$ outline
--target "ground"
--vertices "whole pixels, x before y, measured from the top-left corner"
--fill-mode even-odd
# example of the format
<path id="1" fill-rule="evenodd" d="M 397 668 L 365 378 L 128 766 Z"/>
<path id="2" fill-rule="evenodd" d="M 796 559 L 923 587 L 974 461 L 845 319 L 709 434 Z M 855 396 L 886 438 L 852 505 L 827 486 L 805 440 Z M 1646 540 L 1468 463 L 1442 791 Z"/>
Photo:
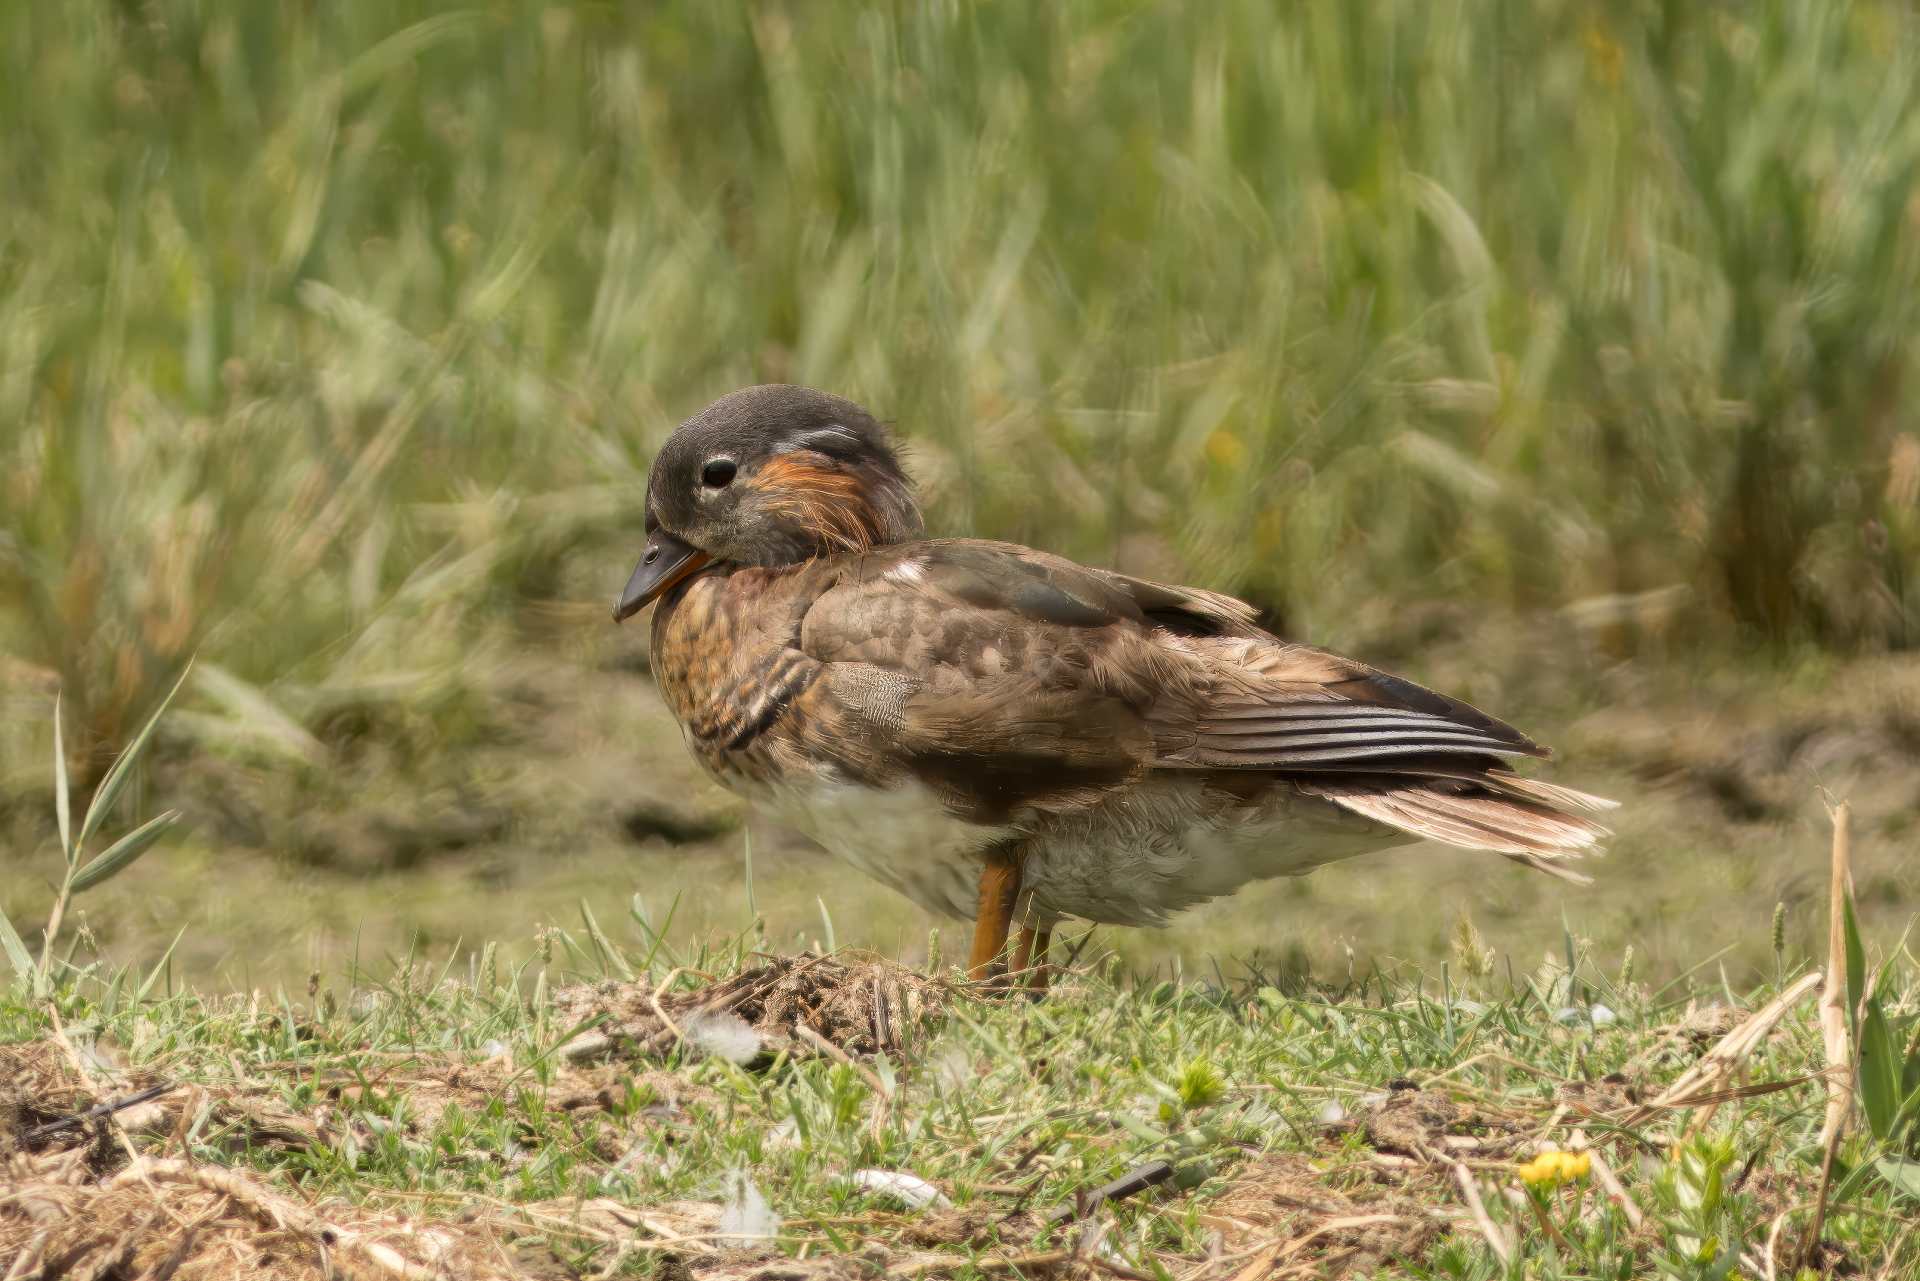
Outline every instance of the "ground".
<path id="1" fill-rule="evenodd" d="M 1807 980 L 1744 993 L 1653 991 L 1588 962 L 1494 981 L 1434 982 L 1384 972 L 1347 991 L 1124 981 L 1112 959 L 1066 975 L 1045 1002 L 1008 998 L 861 954 L 769 957 L 745 949 L 692 957 L 554 935 L 526 971 L 503 973 L 493 951 L 462 976 L 417 968 L 277 999 L 135 996 L 136 983 L 80 983 L 48 1003 L 0 1002 L 0 1147 L 11 1190 L 0 1198 L 0 1259 L 13 1275 L 466 1277 L 505 1278 L 640 1275 L 720 1281 L 892 1276 L 1343 1277 L 1790 1277 L 1803 1254 L 1819 1272 L 1895 1279 L 1920 1264 L 1914 1207 L 1865 1175 L 1837 1183 L 1818 1247 L 1804 1245 L 1819 1181 L 1822 1051 Z M 1721 1075 L 1698 1072 L 1710 1049 L 1745 1028 L 1753 1047 Z M 1879 1150 L 1851 1139 L 1843 1170 Z"/>

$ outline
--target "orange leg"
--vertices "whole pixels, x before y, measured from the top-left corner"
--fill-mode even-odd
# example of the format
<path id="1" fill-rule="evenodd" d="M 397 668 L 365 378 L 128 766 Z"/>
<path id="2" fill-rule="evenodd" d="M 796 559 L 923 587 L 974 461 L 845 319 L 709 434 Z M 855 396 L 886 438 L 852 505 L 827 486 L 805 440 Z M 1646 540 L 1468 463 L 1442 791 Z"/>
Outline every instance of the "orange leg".
<path id="1" fill-rule="evenodd" d="M 1007 973 L 1022 979 L 1029 991 L 1036 995 L 1044 993 L 1048 985 L 1048 965 L 1051 943 L 1051 933 L 1026 924 L 1018 933 Z"/>
<path id="2" fill-rule="evenodd" d="M 1006 944 L 1019 891 L 1020 869 L 1017 858 L 1009 853 L 994 851 L 981 870 L 977 913 L 969 963 L 969 977 L 977 981 L 987 978 L 993 964 Z"/>
<path id="3" fill-rule="evenodd" d="M 1027 979 L 1028 989 L 1037 996 L 1044 994 L 1049 986 L 1050 974 L 1051 930 L 1046 930 L 1033 931 L 1034 936 L 1026 963 L 1030 967 Z"/>
<path id="4" fill-rule="evenodd" d="M 1031 924 L 1021 926 L 1016 935 L 1013 949 L 1008 962 L 1007 972 L 1010 977 L 1018 976 L 1026 978 L 1033 953 L 1037 932 Z"/>

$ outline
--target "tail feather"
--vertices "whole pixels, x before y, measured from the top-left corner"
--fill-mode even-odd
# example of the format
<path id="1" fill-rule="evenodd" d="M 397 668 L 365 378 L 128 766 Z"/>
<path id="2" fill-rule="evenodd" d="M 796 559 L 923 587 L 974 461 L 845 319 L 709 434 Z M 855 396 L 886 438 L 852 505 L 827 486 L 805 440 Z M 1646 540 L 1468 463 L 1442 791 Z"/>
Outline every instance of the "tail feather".
<path id="1" fill-rule="evenodd" d="M 1537 802 L 1552 808 L 1596 813 L 1618 808 L 1619 802 L 1558 784 L 1528 778 L 1500 769 L 1486 771 L 1480 781 L 1486 786 L 1505 795 Z M 1607 834 L 1603 827 L 1601 834 Z"/>
<path id="2" fill-rule="evenodd" d="M 1564 861 L 1600 851 L 1600 842 L 1611 833 L 1602 824 L 1567 810 L 1611 808 L 1612 801 L 1499 771 L 1486 773 L 1469 783 L 1462 780 L 1317 780 L 1308 789 L 1348 810 L 1410 834 L 1464 848 L 1487 850 L 1579 885 L 1591 880 L 1566 866 Z"/>

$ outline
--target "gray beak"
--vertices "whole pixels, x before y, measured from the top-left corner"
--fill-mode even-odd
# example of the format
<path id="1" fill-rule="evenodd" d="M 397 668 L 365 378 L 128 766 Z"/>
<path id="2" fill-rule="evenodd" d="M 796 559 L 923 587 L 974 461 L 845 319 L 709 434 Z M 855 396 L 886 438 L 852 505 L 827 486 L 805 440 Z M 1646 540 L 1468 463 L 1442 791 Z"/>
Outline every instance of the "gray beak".
<path id="1" fill-rule="evenodd" d="M 657 529 L 649 536 L 644 555 L 613 607 L 613 618 L 616 623 L 623 622 L 710 561 L 709 554 L 684 542 L 662 529 Z"/>

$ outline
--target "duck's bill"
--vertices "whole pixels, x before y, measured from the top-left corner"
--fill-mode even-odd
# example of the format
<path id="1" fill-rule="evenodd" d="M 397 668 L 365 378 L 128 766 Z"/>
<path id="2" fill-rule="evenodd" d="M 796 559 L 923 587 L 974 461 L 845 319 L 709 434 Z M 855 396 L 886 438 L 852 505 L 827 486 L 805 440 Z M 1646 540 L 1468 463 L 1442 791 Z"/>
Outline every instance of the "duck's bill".
<path id="1" fill-rule="evenodd" d="M 649 537 L 643 557 L 615 604 L 612 617 L 616 623 L 624 621 L 710 561 L 708 553 L 689 545 L 663 530 L 656 529 Z"/>

